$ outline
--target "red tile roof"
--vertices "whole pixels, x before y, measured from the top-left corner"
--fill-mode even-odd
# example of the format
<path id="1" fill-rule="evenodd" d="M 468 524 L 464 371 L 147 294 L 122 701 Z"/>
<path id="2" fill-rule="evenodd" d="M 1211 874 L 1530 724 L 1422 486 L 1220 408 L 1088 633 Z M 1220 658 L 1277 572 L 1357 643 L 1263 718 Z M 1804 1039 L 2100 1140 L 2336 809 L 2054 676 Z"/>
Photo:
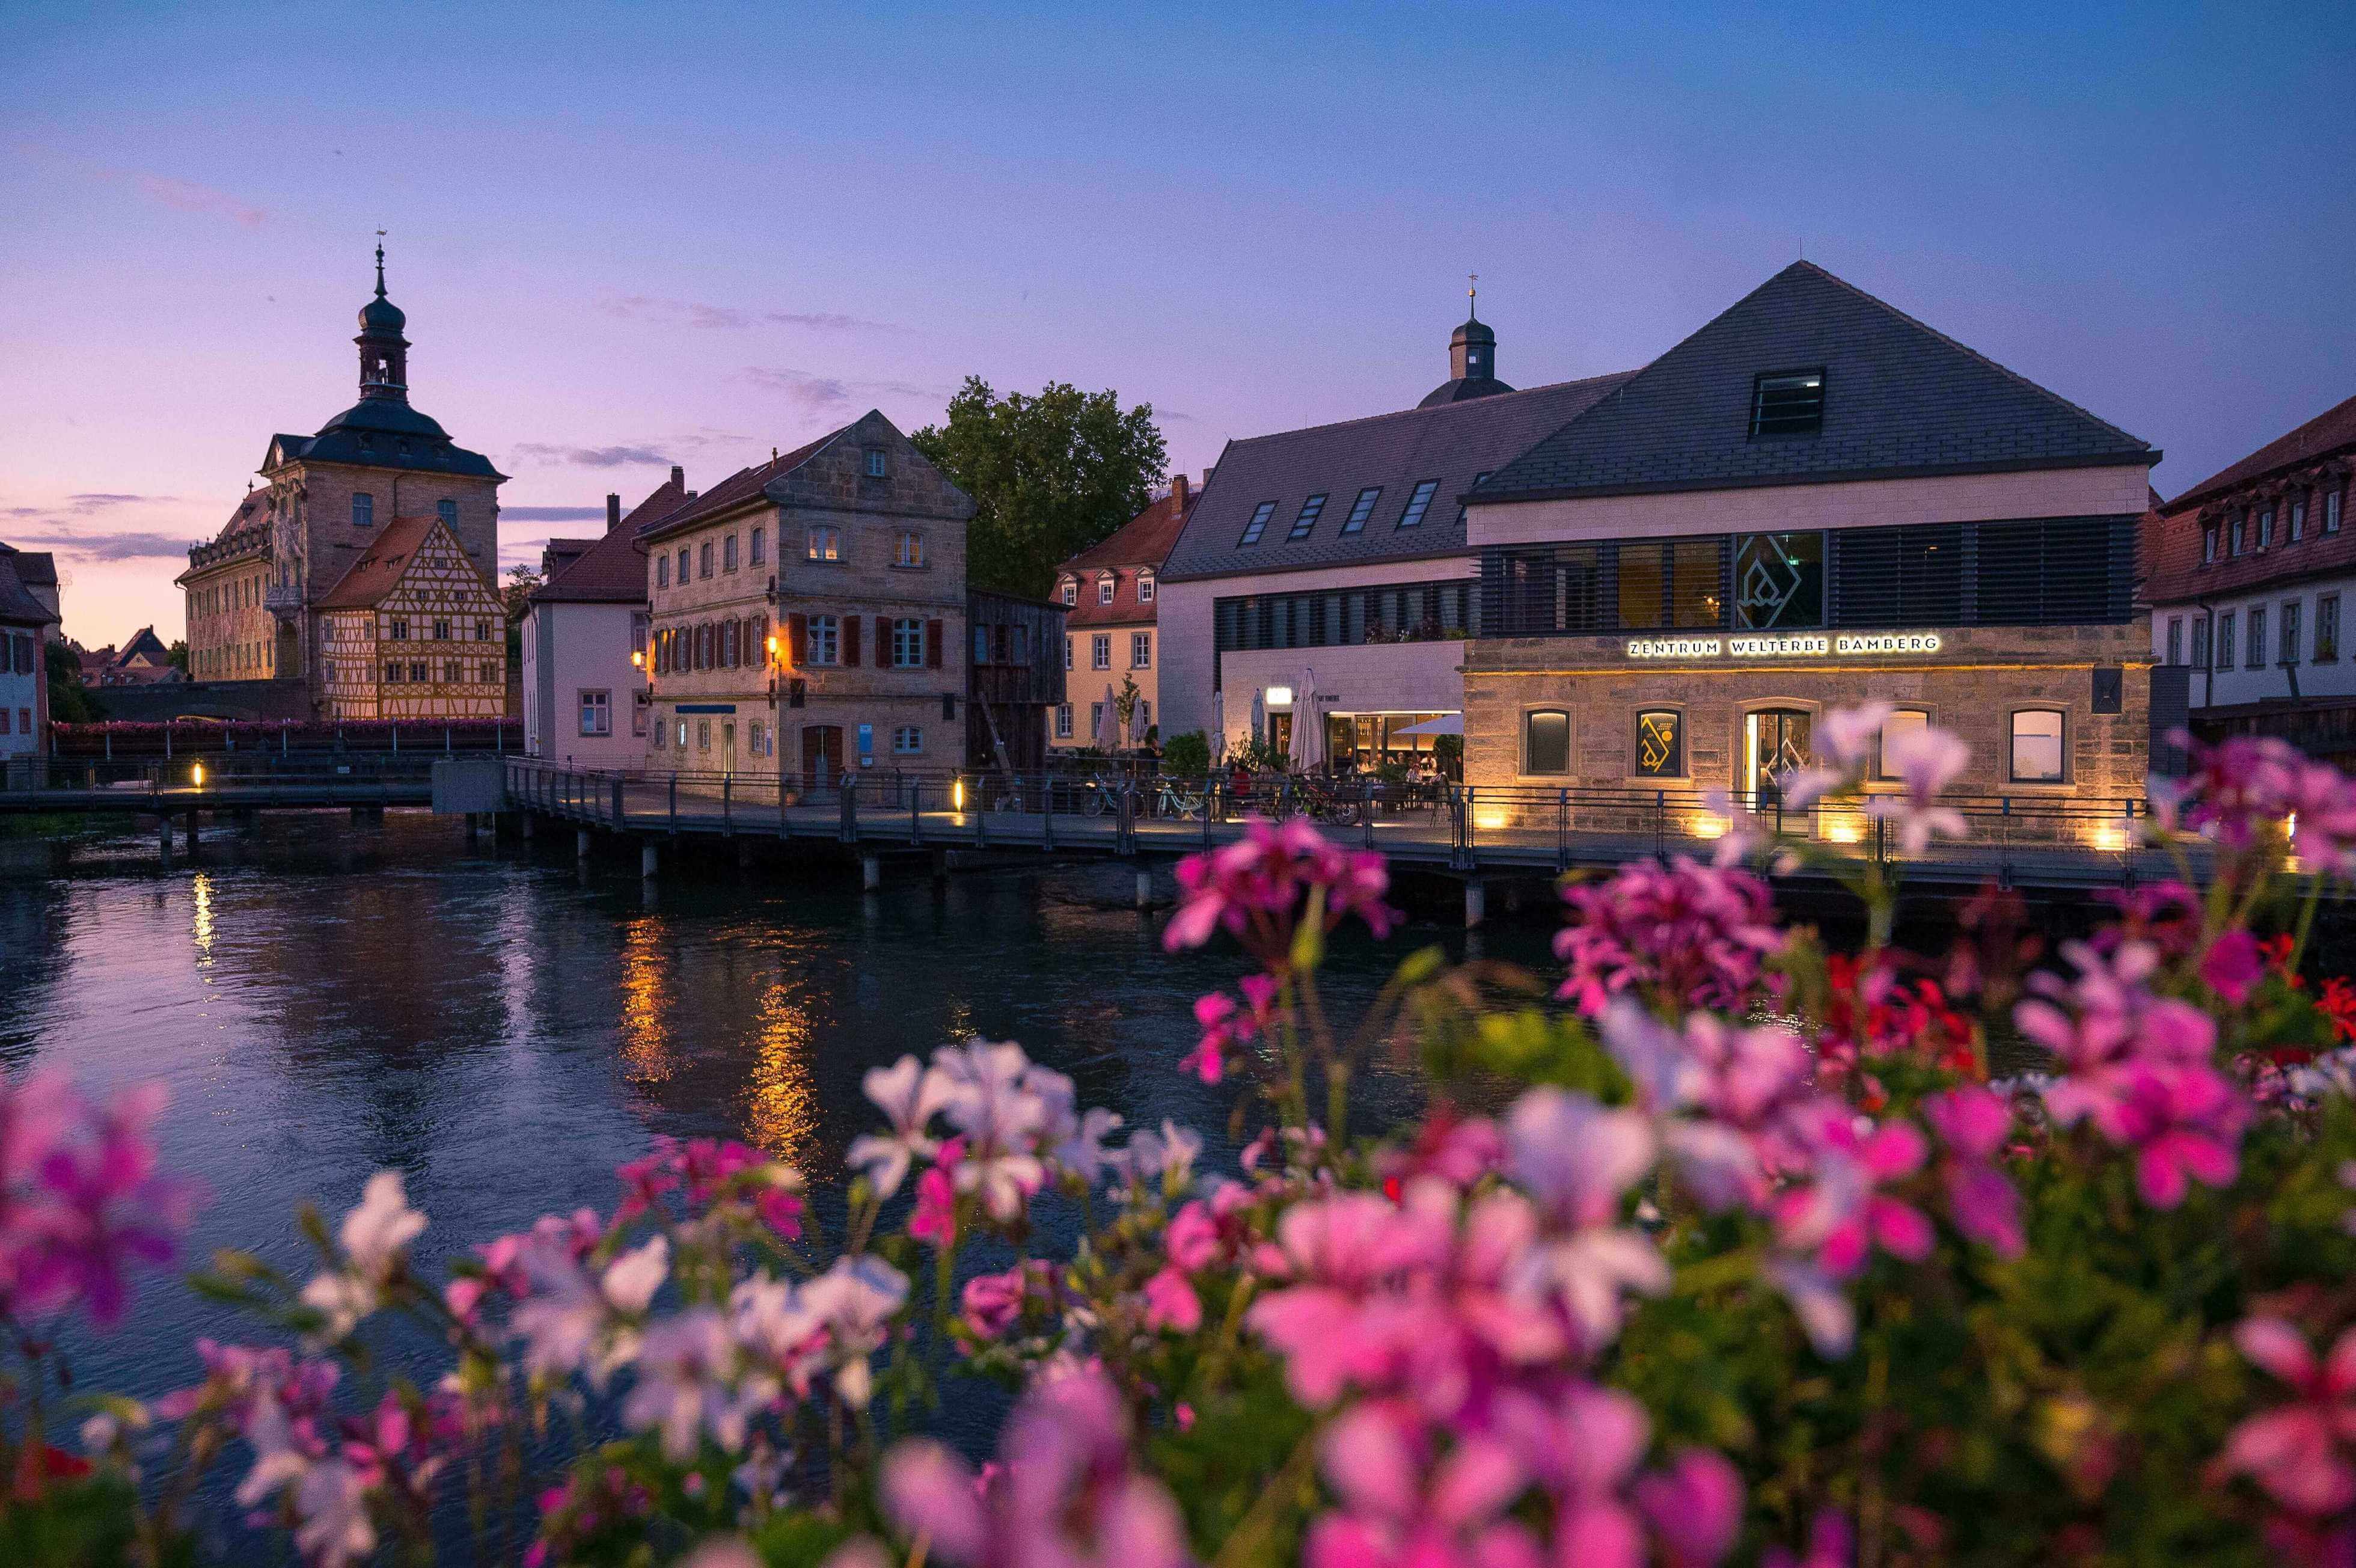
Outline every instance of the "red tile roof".
<path id="1" fill-rule="evenodd" d="M 2356 472 L 2356 398 L 2351 398 L 2147 514 L 2141 531 L 2146 601 L 2155 604 L 2185 603 L 2356 568 L 2356 519 L 2347 516 L 2356 499 L 2348 493 L 2351 472 Z M 2267 503 L 2277 510 L 2273 544 L 2257 549 L 2255 518 L 2247 523 L 2245 553 L 2230 554 L 2229 513 Z M 2343 525 L 2336 534 L 2322 532 L 2325 497 L 2335 489 L 2342 493 Z M 2288 506 L 2301 497 L 2309 500 L 2303 538 L 2294 542 L 2289 537 Z M 2217 560 L 2202 564 L 2204 532 L 2212 525 L 2220 531 Z"/>
<path id="2" fill-rule="evenodd" d="M 686 493 L 680 479 L 667 480 L 615 526 L 558 571 L 552 580 L 530 596 L 533 603 L 636 603 L 647 600 L 646 562 L 648 549 L 640 535 L 664 521 L 686 503 Z"/>
<path id="3" fill-rule="evenodd" d="M 2351 397 L 2182 493 L 2164 509 L 2170 513 L 2222 495 L 2238 486 L 2281 469 L 2315 461 L 2341 447 L 2356 447 L 2356 397 Z"/>
<path id="4" fill-rule="evenodd" d="M 738 471 L 678 510 L 649 524 L 645 531 L 649 536 L 669 532 L 758 499 L 766 484 L 792 471 L 850 428 L 848 424 L 782 456 Z"/>
<path id="5" fill-rule="evenodd" d="M 1066 610 L 1068 627 L 1154 623 L 1157 606 L 1137 599 L 1137 578 L 1141 567 L 1160 572 L 1203 490 L 1190 488 L 1182 505 L 1176 492 L 1158 499 L 1110 536 L 1063 564 L 1057 573 L 1078 578 L 1076 602 Z M 1110 606 L 1098 603 L 1098 577 L 1107 569 L 1115 572 L 1115 597 Z"/>
<path id="6" fill-rule="evenodd" d="M 398 584 L 414 555 L 439 525 L 437 516 L 427 514 L 397 518 L 380 530 L 363 554 L 317 604 L 321 609 L 364 608 L 379 604 Z"/>

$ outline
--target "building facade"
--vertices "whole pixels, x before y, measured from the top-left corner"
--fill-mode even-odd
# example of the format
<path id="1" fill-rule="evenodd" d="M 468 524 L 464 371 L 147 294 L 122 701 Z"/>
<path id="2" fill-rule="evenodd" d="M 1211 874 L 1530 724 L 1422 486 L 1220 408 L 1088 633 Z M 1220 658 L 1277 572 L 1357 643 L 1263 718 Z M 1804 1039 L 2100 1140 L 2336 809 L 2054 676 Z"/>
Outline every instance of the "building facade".
<path id="1" fill-rule="evenodd" d="M 966 616 L 969 645 L 965 746 L 963 767 L 1036 773 L 1046 765 L 1053 715 L 1066 706 L 1066 677 L 1061 661 L 1066 611 L 1064 605 L 979 589 L 968 589 Z"/>
<path id="2" fill-rule="evenodd" d="M 2275 734 L 2319 755 L 2344 757 L 2356 753 L 2356 659 L 2343 651 L 2347 616 L 2356 612 L 2356 531 L 2350 528 L 2351 480 L 2356 470 L 2356 398 L 2351 398 L 2154 510 L 2146 525 L 2147 596 L 2151 605 L 2149 653 L 2181 683 L 2186 716 L 2195 733 L 2214 736 L 2233 733 Z"/>
<path id="3" fill-rule="evenodd" d="M 640 533 L 693 499 L 684 487 L 684 470 L 674 466 L 669 479 L 625 516 L 617 496 L 608 496 L 608 526 L 604 535 L 593 541 L 552 541 L 543 558 L 543 585 L 532 595 L 522 631 L 523 717 L 527 752 L 537 757 L 584 768 L 634 769 L 644 768 L 654 736 L 652 674 L 648 667 L 651 614 L 648 599 L 648 549 Z"/>
<path id="4" fill-rule="evenodd" d="M 1216 753 L 1252 739 L 1256 707 L 1263 737 L 1282 749 L 1296 714 L 1312 702 L 1324 734 L 1319 756 L 1366 765 L 1413 762 L 1436 746 L 1429 728 L 1462 712 L 1464 648 L 1475 618 L 1480 574 L 1460 497 L 1627 379 L 1615 374 L 1516 392 L 1496 378 L 1494 332 L 1473 317 L 1456 328 L 1450 342 L 1450 377 L 1413 409 L 1227 444 L 1165 562 L 1156 587 L 1161 735 L 1206 732 Z M 1080 645 L 1073 673 L 1076 693 L 1091 693 L 1093 646 Z"/>
<path id="5" fill-rule="evenodd" d="M 378 532 L 373 545 L 314 607 L 322 637 L 318 668 L 326 698 L 325 717 L 337 721 L 495 719 L 506 716 L 507 650 L 503 606 L 490 580 L 440 517 L 428 514 L 393 520 Z"/>
<path id="6" fill-rule="evenodd" d="M 962 764 L 966 736 L 959 705 L 967 687 L 965 546 L 973 504 L 877 411 L 794 452 L 741 471 L 646 530 L 654 671 L 649 767 L 778 779 L 784 789 L 831 787 L 846 771 L 887 768 L 946 772 Z"/>
<path id="7" fill-rule="evenodd" d="M 1726 789 L 1763 808 L 1777 801 L 1780 779 L 1809 762 L 1826 711 L 1877 699 L 1897 705 L 1891 726 L 1937 725 L 1961 734 L 1974 754 L 1957 792 L 2037 800 L 2119 801 L 2143 795 L 2149 757 L 2151 660 L 2136 596 L 2136 535 L 2158 451 L 1814 266 L 1794 263 L 1471 490 L 1469 532 L 1481 564 L 1483 620 L 1466 652 L 1465 780 L 1501 803 L 1572 789 L 1607 794 Z M 1826 808 L 1813 827 L 1833 840 L 1862 832 L 1852 811 Z"/>
<path id="8" fill-rule="evenodd" d="M 0 545 L 0 765 L 13 758 L 46 755 L 49 749 L 47 646 L 59 619 L 57 609 L 27 583 L 26 576 L 40 577 L 48 560 L 29 561 L 27 555 Z M 47 574 L 53 587 L 54 572 Z"/>
<path id="9" fill-rule="evenodd" d="M 314 712 L 324 716 L 330 709 L 324 601 L 399 518 L 434 516 L 482 575 L 496 577 L 498 487 L 505 479 L 484 456 L 455 446 L 441 425 L 410 404 L 404 314 L 386 297 L 380 246 L 375 295 L 359 312 L 359 400 L 311 435 L 273 435 L 260 470 L 264 486 L 249 493 L 214 540 L 191 548 L 188 567 L 177 580 L 185 592 L 192 672 L 207 680 L 299 678 L 308 683 Z"/>
<path id="10" fill-rule="evenodd" d="M 1201 492 L 1182 474 L 1173 477 L 1171 489 L 1105 541 L 1066 562 L 1059 568 L 1055 596 L 1065 608 L 1065 639 L 1060 648 L 1066 689 L 1047 714 L 1046 743 L 1051 751 L 1099 746 L 1118 725 L 1118 695 L 1132 682 L 1136 692 L 1129 725 L 1114 737 L 1117 746 L 1134 746 L 1157 739 L 1160 713 L 1159 590 L 1162 569 Z"/>

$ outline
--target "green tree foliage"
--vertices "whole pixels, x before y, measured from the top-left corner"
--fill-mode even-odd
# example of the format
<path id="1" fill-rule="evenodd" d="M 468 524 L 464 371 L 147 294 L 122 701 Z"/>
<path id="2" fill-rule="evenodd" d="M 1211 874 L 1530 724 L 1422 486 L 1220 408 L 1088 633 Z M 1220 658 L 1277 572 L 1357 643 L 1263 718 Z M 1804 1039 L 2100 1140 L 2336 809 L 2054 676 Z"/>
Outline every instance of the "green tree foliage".
<path id="1" fill-rule="evenodd" d="M 1083 393 L 1067 383 L 1049 383 L 1036 397 L 1014 392 L 1001 398 L 980 377 L 969 377 L 949 403 L 945 422 L 913 433 L 914 445 L 974 499 L 979 509 L 968 533 L 968 575 L 971 585 L 1037 597 L 1047 596 L 1059 564 L 1108 536 L 1146 507 L 1166 467 L 1166 446 L 1147 403 L 1123 412 L 1117 391 Z"/>
<path id="2" fill-rule="evenodd" d="M 47 643 L 45 656 L 51 721 L 65 723 L 95 723 L 104 717 L 99 703 L 81 683 L 80 662 L 71 648 L 60 640 Z"/>
<path id="3" fill-rule="evenodd" d="M 1208 741 L 1203 731 L 1198 730 L 1170 736 L 1164 750 L 1162 762 L 1165 774 L 1179 778 L 1198 778 L 1208 771 L 1210 757 Z"/>
<path id="4" fill-rule="evenodd" d="M 177 639 L 169 644 L 167 650 L 167 661 L 170 666 L 185 673 L 190 672 L 190 654 L 188 643 L 184 639 Z"/>

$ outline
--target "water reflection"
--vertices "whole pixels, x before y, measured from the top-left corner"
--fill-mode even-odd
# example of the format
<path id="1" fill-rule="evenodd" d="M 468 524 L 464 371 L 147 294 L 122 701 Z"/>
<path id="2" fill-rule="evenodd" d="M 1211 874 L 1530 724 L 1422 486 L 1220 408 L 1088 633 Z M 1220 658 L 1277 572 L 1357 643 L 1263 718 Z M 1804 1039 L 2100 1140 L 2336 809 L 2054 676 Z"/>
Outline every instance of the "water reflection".
<path id="1" fill-rule="evenodd" d="M 749 1100 L 746 1140 L 785 1161 L 799 1160 L 815 1128 L 818 1110 L 809 1060 L 811 1031 L 809 1015 L 782 981 L 770 986 L 761 1004 L 762 1029 L 755 1049 Z"/>

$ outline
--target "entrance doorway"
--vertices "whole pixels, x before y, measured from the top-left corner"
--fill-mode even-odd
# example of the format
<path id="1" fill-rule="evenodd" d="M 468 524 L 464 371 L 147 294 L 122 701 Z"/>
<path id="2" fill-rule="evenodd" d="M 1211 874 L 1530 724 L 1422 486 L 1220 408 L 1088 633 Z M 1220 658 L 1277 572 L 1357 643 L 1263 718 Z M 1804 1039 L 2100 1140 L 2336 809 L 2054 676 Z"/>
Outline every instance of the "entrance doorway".
<path id="1" fill-rule="evenodd" d="M 723 770 L 724 775 L 732 775 L 735 770 L 735 748 L 736 726 L 732 720 L 722 725 L 722 737 Z"/>
<path id="2" fill-rule="evenodd" d="M 802 732 L 803 782 L 806 792 L 832 788 L 842 775 L 843 735 L 840 725 L 804 725 Z"/>
<path id="3" fill-rule="evenodd" d="M 1746 716 L 1744 788 L 1752 794 L 1755 810 L 1780 810 L 1783 779 L 1809 765 L 1812 715 L 1802 710 L 1768 709 L 1752 712 Z"/>

